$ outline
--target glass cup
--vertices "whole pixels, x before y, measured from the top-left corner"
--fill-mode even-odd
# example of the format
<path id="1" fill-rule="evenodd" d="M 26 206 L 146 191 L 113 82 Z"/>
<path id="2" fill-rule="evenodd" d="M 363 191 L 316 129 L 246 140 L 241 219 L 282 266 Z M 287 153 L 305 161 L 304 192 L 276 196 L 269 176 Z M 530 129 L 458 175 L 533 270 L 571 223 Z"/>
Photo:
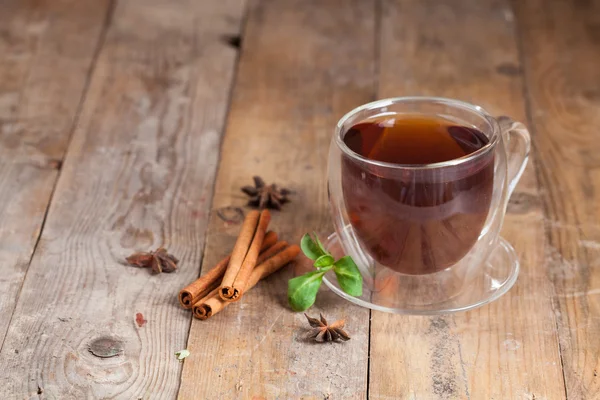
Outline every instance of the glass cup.
<path id="1" fill-rule="evenodd" d="M 430 97 L 404 97 L 375 101 L 352 110 L 338 122 L 329 153 L 328 190 L 335 231 L 325 243 L 335 256 L 350 255 L 358 266 L 364 279 L 362 297 L 352 297 L 342 291 L 335 280 L 325 279 L 326 284 L 340 295 L 359 305 L 384 311 L 407 314 L 436 314 L 467 310 L 487 303 L 507 292 L 516 280 L 519 268 L 518 260 L 512 246 L 499 236 L 508 200 L 526 165 L 530 148 L 530 135 L 523 125 L 506 117 L 494 118 L 480 107 L 456 100 Z M 371 160 L 352 151 L 343 140 L 349 129 L 361 121 L 378 117 L 393 117 L 420 116 L 449 120 L 462 127 L 475 128 L 487 137 L 488 143 L 472 153 L 456 159 L 432 164 L 407 165 Z"/>

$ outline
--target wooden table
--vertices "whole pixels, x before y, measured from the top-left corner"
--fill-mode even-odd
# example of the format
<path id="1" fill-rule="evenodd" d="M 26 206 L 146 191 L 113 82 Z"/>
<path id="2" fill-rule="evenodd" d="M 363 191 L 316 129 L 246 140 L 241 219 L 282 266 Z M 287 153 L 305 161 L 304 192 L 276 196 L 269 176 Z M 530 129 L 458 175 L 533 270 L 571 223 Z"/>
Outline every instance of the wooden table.
<path id="1" fill-rule="evenodd" d="M 0 399 L 81 399 L 85 398 L 280 399 L 599 399 L 600 389 L 600 0 L 250 0 L 3 0 L 0 11 Z M 434 317 L 396 316 L 359 308 L 323 289 L 311 313 L 346 319 L 351 342 L 319 345 L 304 341 L 305 319 L 286 305 L 286 285 L 291 269 L 267 279 L 238 304 L 202 323 L 177 306 L 176 293 L 230 250 L 240 225 L 220 220 L 215 210 L 246 203 L 239 190 L 255 174 L 295 189 L 294 201 L 274 216 L 273 226 L 289 241 L 297 242 L 304 231 L 330 232 L 325 176 L 328 146 L 337 118 L 356 106 L 374 99 L 406 95 L 436 95 L 462 99 L 528 123 L 533 137 L 532 159 L 511 201 L 502 234 L 516 247 L 523 267 L 516 286 L 500 300 L 470 312 Z M 153 276 L 148 271 L 122 266 L 122 259 L 134 251 L 165 246 L 182 259 L 178 273 Z M 180 364 L 173 353 L 186 347 L 192 354 Z M 141 326 L 135 320 L 139 312 L 147 322 Z"/>

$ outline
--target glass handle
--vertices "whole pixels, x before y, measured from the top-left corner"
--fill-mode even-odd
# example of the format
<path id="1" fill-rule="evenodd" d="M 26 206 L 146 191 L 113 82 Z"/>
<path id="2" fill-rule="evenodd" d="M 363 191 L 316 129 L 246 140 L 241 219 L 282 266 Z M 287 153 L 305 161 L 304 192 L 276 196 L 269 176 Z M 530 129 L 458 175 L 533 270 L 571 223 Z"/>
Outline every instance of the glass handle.
<path id="1" fill-rule="evenodd" d="M 510 197 L 523 173 L 528 160 L 531 146 L 531 141 L 529 132 L 526 127 L 522 123 L 514 121 L 510 118 L 502 115 L 498 120 L 504 140 L 507 155 L 508 169 L 508 188 L 507 199 Z"/>

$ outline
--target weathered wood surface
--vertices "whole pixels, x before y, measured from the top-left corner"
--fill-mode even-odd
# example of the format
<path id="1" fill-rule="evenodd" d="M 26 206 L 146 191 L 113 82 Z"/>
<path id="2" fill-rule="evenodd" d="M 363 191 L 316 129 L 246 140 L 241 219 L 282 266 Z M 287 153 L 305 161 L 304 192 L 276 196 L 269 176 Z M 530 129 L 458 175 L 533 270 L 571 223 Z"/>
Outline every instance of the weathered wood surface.
<path id="1" fill-rule="evenodd" d="M 48 1 L 44 2 L 11 0 L 0 3 L 0 350 L 2 345 L 44 218 L 68 142 L 89 77 L 95 54 L 105 28 L 105 22 L 109 1 Z"/>
<path id="2" fill-rule="evenodd" d="M 0 3 L 0 347 L 0 398 L 175 398 L 190 399 L 257 398 L 594 399 L 600 397 L 600 277 L 598 270 L 600 239 L 598 128 L 600 124 L 600 2 L 596 0 L 551 1 L 469 0 L 249 0 L 184 0 L 24 1 L 8 0 Z M 311 314 L 347 319 L 351 342 L 321 346 L 304 341 L 305 317 L 288 309 L 285 291 L 291 269 L 261 283 L 241 301 L 207 322 L 191 321 L 189 313 L 179 309 L 175 296 L 178 290 L 230 250 L 240 225 L 222 221 L 215 210 L 246 203 L 238 187 L 249 184 L 254 173 L 289 186 L 297 192 L 271 224 L 286 240 L 297 242 L 304 232 L 316 230 L 324 236 L 331 230 L 326 197 L 325 168 L 329 142 L 337 118 L 354 107 L 373 99 L 401 95 L 438 95 L 462 99 L 531 124 L 534 149 L 530 164 L 510 204 L 502 234 L 516 247 L 522 263 L 520 278 L 511 292 L 492 304 L 467 313 L 438 317 L 401 317 L 357 308 L 323 289 Z M 120 265 L 125 255 L 163 245 L 182 259 L 180 272 L 159 276 Z M 233 98 L 220 157 L 218 153 L 231 89 Z M 192 354 L 183 365 L 172 353 L 188 346 Z M 237 40 L 245 21 L 239 67 L 236 73 Z M 51 195 L 53 199 L 38 244 L 37 240 Z M 141 312 L 147 321 L 141 328 L 134 319 Z"/>
<path id="3" fill-rule="evenodd" d="M 374 2 L 361 0 L 344 1 L 298 0 L 259 0 L 250 2 L 240 63 L 215 188 L 214 208 L 246 204 L 239 188 L 250 183 L 253 174 L 262 175 L 267 182 L 275 181 L 289 186 L 297 192 L 282 213 L 274 213 L 272 226 L 285 240 L 297 242 L 304 233 L 315 230 L 324 235 L 332 230 L 329 218 L 325 174 L 329 143 L 337 119 L 346 111 L 371 100 L 373 95 L 375 49 L 373 45 L 375 24 Z M 287 304 L 287 281 L 293 273 L 290 269 L 261 283 L 240 301 L 208 321 L 193 321 L 188 344 L 191 354 L 184 365 L 180 399 L 281 399 L 366 398 L 368 354 L 369 311 L 350 304 L 330 292 L 322 290 L 309 314 L 316 315 L 322 310 L 330 319 L 345 318 L 352 340 L 343 344 L 320 345 L 304 340 L 307 324 L 302 313 L 293 313 Z M 232 248 L 240 225 L 227 225 L 217 216 L 212 217 L 203 269 L 207 270 Z"/>
<path id="4" fill-rule="evenodd" d="M 542 205 L 535 200 L 539 195 L 532 162 L 513 196 L 521 201 L 510 208 L 502 233 L 517 249 L 522 268 L 518 282 L 508 294 L 492 304 L 470 312 L 438 317 L 409 317 L 373 312 L 371 330 L 370 399 L 411 398 L 446 399 L 561 399 L 564 393 L 554 314 L 550 297 L 553 292 L 546 271 Z M 382 98 L 406 95 L 435 95 L 456 98 L 481 105 L 496 115 L 504 114 L 525 122 L 525 105 L 522 94 L 523 86 L 513 14 L 507 1 L 485 0 L 432 1 L 384 0 L 382 9 L 379 89 L 378 96 Z"/>
<path id="5" fill-rule="evenodd" d="M 191 316 L 177 307 L 176 292 L 198 275 L 219 147 L 238 50 L 226 43 L 222 36 L 239 34 L 244 1 L 122 0 L 117 2 L 91 81 L 89 89 L 51 204 L 43 232 L 28 272 L 0 357 L 0 398 L 28 398 L 42 392 L 42 398 L 69 399 L 94 398 L 174 398 L 178 390 L 181 366 L 173 353 L 185 347 Z M 57 42 L 56 50 L 66 52 L 79 62 L 77 67 L 85 70 L 81 57 L 89 57 L 78 46 L 87 47 L 94 33 L 90 26 L 102 11 L 99 5 L 83 13 L 86 5 L 75 2 L 81 15 L 69 15 L 69 21 L 79 27 L 63 26 L 53 35 L 65 35 L 64 40 L 83 40 L 73 49 Z M 121 265 L 123 258 L 136 250 L 147 250 L 165 245 L 182 260 L 180 272 L 151 277 L 149 271 Z M 59 116 L 77 102 L 80 91 L 68 81 L 52 90 L 67 90 L 68 100 L 55 105 L 52 98 L 38 99 L 35 92 L 28 93 L 41 116 Z M 52 78 L 51 71 L 64 66 L 59 63 L 39 72 L 45 80 Z M 136 313 L 142 313 L 147 322 L 141 328 L 136 322 Z M 36 72 L 41 59 L 31 63 Z M 70 78 L 81 80 L 75 70 Z M 68 118 L 54 129 L 63 128 Z"/>
<path id="6" fill-rule="evenodd" d="M 535 162 L 540 184 L 539 194 L 545 214 L 547 248 L 545 266 L 547 275 L 554 284 L 553 302 L 558 328 L 566 392 L 568 399 L 600 399 L 600 135 L 600 1 L 549 2 L 530 0 L 525 2 L 514 1 L 515 10 L 521 36 L 527 89 L 536 154 Z"/>

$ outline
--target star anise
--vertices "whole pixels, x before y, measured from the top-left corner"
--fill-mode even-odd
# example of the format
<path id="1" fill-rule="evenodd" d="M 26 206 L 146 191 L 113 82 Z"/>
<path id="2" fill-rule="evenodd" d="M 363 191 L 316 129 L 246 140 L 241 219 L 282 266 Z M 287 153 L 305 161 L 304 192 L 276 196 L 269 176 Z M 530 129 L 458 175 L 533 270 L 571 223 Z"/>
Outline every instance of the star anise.
<path id="1" fill-rule="evenodd" d="M 276 184 L 266 185 L 263 179 L 258 176 L 253 176 L 254 183 L 254 187 L 250 186 L 245 186 L 240 189 L 251 198 L 247 204 L 262 209 L 267 208 L 280 210 L 282 205 L 283 204 L 290 201 L 288 195 L 292 193 L 289 189 L 283 188 L 278 188 Z"/>
<path id="2" fill-rule="evenodd" d="M 179 261 L 176 257 L 168 253 L 166 249 L 160 248 L 153 252 L 143 252 L 135 253 L 125 259 L 130 265 L 142 268 L 152 268 L 153 273 L 157 274 L 163 272 L 169 273 L 175 271 L 177 268 L 177 264 Z"/>
<path id="3" fill-rule="evenodd" d="M 340 340 L 348 341 L 350 337 L 343 329 L 345 324 L 345 320 L 339 320 L 331 324 L 330 325 L 321 313 L 320 315 L 320 319 L 312 318 L 306 314 L 305 315 L 312 329 L 307 333 L 307 338 L 313 339 L 318 342 L 326 342 Z"/>

